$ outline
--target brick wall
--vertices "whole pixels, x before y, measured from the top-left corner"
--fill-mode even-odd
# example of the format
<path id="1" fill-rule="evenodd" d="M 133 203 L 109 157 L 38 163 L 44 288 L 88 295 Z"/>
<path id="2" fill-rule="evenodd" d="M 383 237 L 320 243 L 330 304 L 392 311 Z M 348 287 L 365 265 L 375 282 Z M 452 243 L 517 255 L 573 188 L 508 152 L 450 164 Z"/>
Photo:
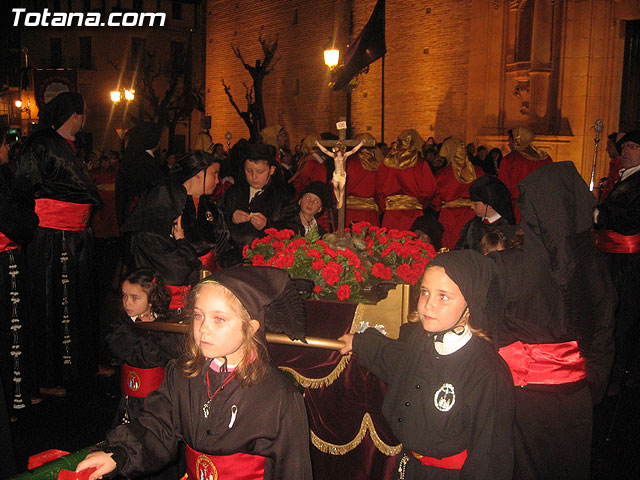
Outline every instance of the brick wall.
<path id="1" fill-rule="evenodd" d="M 387 54 L 385 60 L 385 125 L 384 140 L 389 144 L 403 129 L 414 128 L 425 138 L 433 135 L 439 141 L 448 136 L 465 138 L 468 78 L 469 74 L 469 37 L 471 0 L 457 1 L 445 0 L 428 2 L 413 0 L 400 1 L 386 0 L 386 32 Z M 372 65 L 368 74 L 360 76 L 359 85 L 353 93 L 353 115 L 356 131 L 368 130 L 380 140 L 381 84 L 381 60 Z M 354 13 L 355 33 L 359 32 L 367 20 L 375 4 L 375 0 L 356 2 Z"/>
<path id="2" fill-rule="evenodd" d="M 294 142 L 311 132 L 335 130 L 334 123 L 346 113 L 346 94 L 328 89 L 329 76 L 322 58 L 323 48 L 332 34 L 337 38 L 337 43 L 344 51 L 351 9 L 353 11 L 354 37 L 360 32 L 374 8 L 375 0 L 343 0 L 312 2 L 302 0 L 242 1 L 209 0 L 207 15 L 207 113 L 212 115 L 212 135 L 215 141 L 222 141 L 225 131 L 230 130 L 235 140 L 248 136 L 248 131 L 224 94 L 221 76 L 230 87 L 236 102 L 242 110 L 246 109 L 244 82 L 251 85 L 251 78 L 231 50 L 231 45 L 239 46 L 246 62 L 251 63 L 262 56 L 258 35 L 271 42 L 278 36 L 277 63 L 272 73 L 266 77 L 264 91 L 267 122 L 285 124 Z M 466 114 L 469 67 L 468 53 L 471 0 L 412 1 L 386 0 L 386 36 L 388 53 L 385 62 L 385 140 L 389 142 L 402 130 L 415 127 L 424 137 L 435 136 L 439 139 L 452 135 L 464 138 L 466 134 Z M 352 121 L 356 131 L 369 131 L 380 140 L 381 116 L 381 61 L 376 61 L 367 75 L 362 75 L 352 97 Z"/>
<path id="3" fill-rule="evenodd" d="M 233 108 L 223 90 L 221 78 L 229 85 L 235 101 L 243 112 L 247 107 L 244 84 L 252 85 L 251 77 L 233 53 L 231 45 L 239 47 L 245 61 L 251 64 L 264 57 L 258 39 L 260 34 L 270 44 L 278 38 L 275 66 L 264 82 L 265 111 L 268 124 L 279 123 L 289 130 L 293 143 L 307 134 L 329 130 L 345 110 L 346 98 L 344 92 L 334 92 L 328 87 L 329 75 L 323 60 L 323 48 L 332 34 L 341 40 L 348 25 L 344 20 L 347 3 L 340 0 L 333 2 L 311 2 L 303 0 L 244 1 L 210 0 L 207 8 L 206 101 L 207 114 L 212 115 L 212 136 L 215 141 L 223 141 L 224 134 L 228 129 L 233 135 L 232 143 L 243 137 L 248 138 L 248 129 Z"/>

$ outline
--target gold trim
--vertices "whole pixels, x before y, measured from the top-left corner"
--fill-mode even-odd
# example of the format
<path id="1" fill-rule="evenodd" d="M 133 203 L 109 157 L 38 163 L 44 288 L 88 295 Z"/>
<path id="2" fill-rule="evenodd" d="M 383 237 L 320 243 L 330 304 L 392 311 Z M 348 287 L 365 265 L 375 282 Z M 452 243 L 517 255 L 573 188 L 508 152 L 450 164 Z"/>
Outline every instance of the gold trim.
<path id="1" fill-rule="evenodd" d="M 364 414 L 358 434 L 349 442 L 343 445 L 332 444 L 323 440 L 319 437 L 310 428 L 310 436 L 312 444 L 321 452 L 333 455 L 343 455 L 356 448 L 361 442 L 368 430 L 374 444 L 379 451 L 388 456 L 393 456 L 399 454 L 402 449 L 402 444 L 391 446 L 385 443 L 378 435 L 369 412 Z"/>
<path id="2" fill-rule="evenodd" d="M 342 357 L 336 367 L 327 376 L 320 378 L 312 378 L 306 377 L 289 367 L 281 366 L 279 368 L 284 371 L 291 373 L 298 383 L 305 388 L 310 388 L 315 389 L 329 386 L 336 380 L 337 380 L 348 364 L 351 358 L 351 354 Z"/>
<path id="3" fill-rule="evenodd" d="M 422 205 L 416 197 L 401 194 L 386 196 L 385 203 L 385 210 L 419 210 L 423 208 Z"/>
<path id="4" fill-rule="evenodd" d="M 448 202 L 444 202 L 441 207 L 442 208 L 452 208 L 471 207 L 471 200 L 468 198 L 464 198 L 460 197 L 456 199 Z"/>
<path id="5" fill-rule="evenodd" d="M 355 196 L 347 196 L 347 208 L 352 209 L 365 210 L 378 211 L 378 206 L 372 198 L 368 198 Z"/>

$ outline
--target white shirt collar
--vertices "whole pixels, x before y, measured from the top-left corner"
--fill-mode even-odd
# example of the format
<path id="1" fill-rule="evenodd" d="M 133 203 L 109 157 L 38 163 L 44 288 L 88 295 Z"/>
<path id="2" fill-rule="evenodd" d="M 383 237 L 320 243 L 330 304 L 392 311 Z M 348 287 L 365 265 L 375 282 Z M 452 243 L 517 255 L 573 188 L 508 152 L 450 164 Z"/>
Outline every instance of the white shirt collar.
<path id="1" fill-rule="evenodd" d="M 489 217 L 484 217 L 491 225 L 501 218 L 501 216 L 500 214 L 496 212 L 495 214 Z"/>
<path id="2" fill-rule="evenodd" d="M 145 150 L 147 154 L 148 153 L 151 156 L 155 158 L 155 152 L 152 150 Z"/>
<path id="3" fill-rule="evenodd" d="M 255 196 L 259 193 L 263 191 L 263 189 L 255 189 L 255 188 L 250 186 L 250 191 L 249 202 L 251 202 Z"/>
<path id="4" fill-rule="evenodd" d="M 445 333 L 441 341 L 435 341 L 435 349 L 439 355 L 449 355 L 457 351 L 467 344 L 473 335 L 471 331 L 465 324 L 464 330 L 460 335 L 452 331 Z"/>
<path id="5" fill-rule="evenodd" d="M 631 175 L 639 171 L 640 171 L 640 165 L 639 165 L 626 169 L 622 168 L 621 170 L 620 168 L 620 182 L 624 180 L 630 176 Z"/>

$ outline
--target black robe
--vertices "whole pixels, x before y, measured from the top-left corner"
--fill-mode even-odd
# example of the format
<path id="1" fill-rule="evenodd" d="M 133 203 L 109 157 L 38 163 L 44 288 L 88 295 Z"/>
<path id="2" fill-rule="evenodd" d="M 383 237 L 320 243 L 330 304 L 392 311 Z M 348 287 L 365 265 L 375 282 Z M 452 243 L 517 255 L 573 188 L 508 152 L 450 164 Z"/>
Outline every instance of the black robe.
<path id="1" fill-rule="evenodd" d="M 96 369 L 97 326 L 98 322 L 94 286 L 93 261 L 93 236 L 90 229 L 82 231 L 67 231 L 38 227 L 33 238 L 26 249 L 29 265 L 28 275 L 32 302 L 31 317 L 34 321 L 34 338 L 40 377 L 40 386 L 51 387 L 94 373 Z M 27 139 L 18 161 L 14 183 L 14 192 L 18 200 L 31 208 L 34 204 L 34 199 L 45 198 L 74 203 L 89 204 L 95 207 L 101 206 L 102 200 L 86 168 L 67 141 L 50 127 L 35 133 Z M 63 299 L 66 294 L 69 323 L 63 323 L 64 312 Z M 68 276 L 68 283 L 63 283 L 63 268 Z M 63 344 L 68 329 L 67 343 Z"/>
<path id="2" fill-rule="evenodd" d="M 449 479 L 466 478 L 489 479 L 511 479 L 513 471 L 513 433 L 512 424 L 514 413 L 513 384 L 509 369 L 490 343 L 474 335 L 466 345 L 450 355 L 438 355 L 435 349 L 433 338 L 425 332 L 420 324 L 415 324 L 407 336 L 406 341 L 389 339 L 373 328 L 353 337 L 353 350 L 360 362 L 389 386 L 381 409 L 394 433 L 402 442 L 404 448 L 431 457 L 441 458 L 455 455 L 467 449 L 469 455 L 460 471 L 420 465 L 409 453 L 404 479 Z M 455 401 L 449 410 L 439 409 L 434 402 L 444 394 L 443 387 L 447 384 L 452 387 Z"/>
<path id="3" fill-rule="evenodd" d="M 119 167 L 115 184 L 115 190 L 116 212 L 119 227 L 123 225 L 136 202 L 139 197 L 154 186 L 161 182 L 166 176 L 162 162 L 159 158 L 152 157 L 147 151 L 142 151 L 136 154 L 129 152 L 122 161 Z"/>
<path id="4" fill-rule="evenodd" d="M 636 377 L 640 371 L 640 356 L 636 353 L 637 347 L 637 339 L 640 334 L 638 323 L 638 316 L 640 292 L 640 252 L 633 253 L 605 253 L 607 263 L 619 297 L 619 302 L 616 312 L 615 345 L 616 349 L 616 357 L 612 375 L 613 382 L 621 382 L 625 371 L 633 371 Z M 635 172 L 615 185 L 608 197 L 597 207 L 599 212 L 595 226 L 599 230 L 612 230 L 623 235 L 633 235 L 640 234 L 640 172 Z"/>
<path id="5" fill-rule="evenodd" d="M 30 303 L 27 285 L 27 264 L 22 248 L 12 248 L 0 252 L 0 319 L 2 319 L 2 330 L 0 334 L 0 373 L 7 404 L 10 408 L 23 409 L 36 389 L 32 324 L 28 307 Z M 27 244 L 32 239 L 38 223 L 38 218 L 34 211 L 15 201 L 4 176 L 0 175 L 0 232 L 10 240 L 19 245 Z M 12 299 L 16 300 L 15 309 Z"/>
<path id="6" fill-rule="evenodd" d="M 150 190 L 141 197 L 121 229 L 131 235 L 131 252 L 136 268 L 148 267 L 155 271 L 163 280 L 166 284 L 176 286 L 188 286 L 198 281 L 199 271 L 202 267 L 194 246 L 186 239 L 174 239 L 171 235 L 174 220 L 182 214 L 187 197 L 184 186 L 169 178 Z"/>
<path id="7" fill-rule="evenodd" d="M 216 265 L 224 268 L 232 265 L 234 261 L 241 252 L 236 252 L 223 214 L 219 207 L 209 196 L 204 195 L 199 198 L 197 212 L 192 196 L 187 197 L 182 216 L 182 225 L 185 232 L 185 238 L 195 247 L 198 258 L 214 250 L 215 260 Z"/>
<path id="8" fill-rule="evenodd" d="M 496 310 L 489 317 L 491 324 L 483 327 L 491 331 L 496 345 L 501 348 L 518 340 L 528 344 L 549 344 L 576 341 L 586 365 L 586 380 L 555 384 L 532 384 L 514 387 L 516 399 L 515 436 L 515 479 L 542 478 L 582 479 L 589 476 L 592 423 L 592 406 L 601 399 L 605 391 L 613 354 L 612 327 L 615 296 L 610 278 L 603 260 L 595 249 L 590 236 L 591 215 L 594 198 L 571 162 L 556 162 L 539 168 L 520 182 L 518 205 L 522 215 L 520 225 L 524 232 L 523 250 L 507 250 L 490 254 L 499 269 L 498 282 L 492 292 L 491 299 Z"/>
<path id="9" fill-rule="evenodd" d="M 172 333 L 148 331 L 138 328 L 128 315 L 124 311 L 111 323 L 109 332 L 106 336 L 107 343 L 115 359 L 119 362 L 138 368 L 146 368 L 165 367 L 168 361 L 179 356 L 185 335 Z M 123 394 L 115 419 L 116 425 L 121 423 L 125 413 L 129 419 L 137 418 L 143 408 L 144 398 L 132 397 Z M 158 321 L 164 321 L 161 317 Z"/>
<path id="10" fill-rule="evenodd" d="M 277 183 L 272 180 L 264 187 L 263 192 L 258 194 L 249 202 L 250 186 L 245 182 L 232 185 L 224 194 L 220 206 L 230 230 L 231 237 L 240 251 L 244 245 L 249 245 L 255 239 L 265 236 L 264 230 L 268 228 L 285 229 L 294 229 L 298 212 L 298 206 L 288 192 L 278 187 Z M 262 231 L 258 230 L 249 222 L 234 224 L 232 220 L 233 212 L 239 210 L 251 213 L 262 213 L 267 219 L 267 224 Z"/>
<path id="11" fill-rule="evenodd" d="M 209 400 L 204 372 L 191 379 L 184 378 L 175 360 L 168 363 L 164 383 L 146 398 L 144 409 L 138 419 L 127 425 L 120 425 L 106 434 L 106 450 L 112 452 L 117 465 L 116 472 L 130 478 L 142 472 L 150 472 L 171 461 L 177 454 L 178 442 L 182 441 L 197 451 L 214 455 L 229 455 L 240 452 L 266 457 L 264 479 L 312 479 L 309 449 L 309 431 L 303 398 L 287 377 L 274 366 L 270 367 L 266 375 L 250 387 L 242 387 L 236 379 L 231 380 L 213 399 L 210 405 L 211 414 L 205 419 L 202 406 Z M 210 383 L 214 391 L 223 381 L 228 373 L 209 372 Z M 237 415 L 232 423 L 232 407 Z"/>

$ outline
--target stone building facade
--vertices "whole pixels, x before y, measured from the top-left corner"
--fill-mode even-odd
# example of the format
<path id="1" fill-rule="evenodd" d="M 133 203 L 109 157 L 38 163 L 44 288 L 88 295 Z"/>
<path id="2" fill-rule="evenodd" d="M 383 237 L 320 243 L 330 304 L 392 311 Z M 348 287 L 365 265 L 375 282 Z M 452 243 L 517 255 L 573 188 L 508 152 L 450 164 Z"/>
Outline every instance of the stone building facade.
<path id="1" fill-rule="evenodd" d="M 353 131 L 367 131 L 390 144 L 401 130 L 414 127 L 425 138 L 433 136 L 439 141 L 450 135 L 487 146 L 506 148 L 506 130 L 516 126 L 530 126 L 537 134 L 536 146 L 548 151 L 555 160 L 571 160 L 588 181 L 594 154 L 594 122 L 600 118 L 604 124 L 595 177 L 605 176 L 609 163 L 604 149 L 607 133 L 620 130 L 621 104 L 640 97 L 623 89 L 623 73 L 631 60 L 625 58 L 625 41 L 628 26 L 640 19 L 640 1 L 630 0 L 386 0 L 386 53 L 384 65 L 380 59 L 370 66 L 368 73 L 359 76 L 351 97 Z M 249 75 L 230 47 L 239 46 L 246 62 L 262 58 L 258 36 L 273 41 L 278 38 L 277 62 L 265 81 L 265 105 L 267 122 L 284 124 L 295 142 L 309 133 L 336 129 L 333 124 L 346 113 L 346 93 L 332 91 L 327 85 L 331 77 L 321 55 L 330 37 L 341 50 L 360 32 L 374 8 L 376 0 L 338 0 L 315 2 L 300 0 L 240 1 L 208 0 L 206 69 L 207 89 L 207 113 L 212 115 L 214 140 L 221 141 L 226 131 L 232 132 L 234 140 L 247 135 L 247 129 L 229 103 L 222 87 L 221 78 L 232 87 L 232 94 L 241 108 L 246 108 L 244 83 L 251 84 Z"/>

